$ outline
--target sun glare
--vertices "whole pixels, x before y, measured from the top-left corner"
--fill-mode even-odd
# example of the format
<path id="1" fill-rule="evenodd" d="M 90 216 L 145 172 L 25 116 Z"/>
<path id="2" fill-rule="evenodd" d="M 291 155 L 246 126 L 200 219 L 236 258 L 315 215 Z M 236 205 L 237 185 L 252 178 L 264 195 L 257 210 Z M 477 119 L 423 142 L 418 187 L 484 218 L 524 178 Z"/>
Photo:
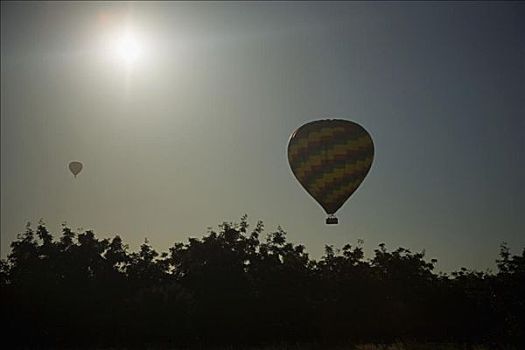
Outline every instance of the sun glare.
<path id="1" fill-rule="evenodd" d="M 123 62 L 127 64 L 132 64 L 136 62 L 140 57 L 142 53 L 142 49 L 135 35 L 128 31 L 119 36 L 115 45 L 115 53 L 118 58 Z"/>
<path id="2" fill-rule="evenodd" d="M 145 53 L 145 50 L 142 36 L 138 35 L 137 31 L 133 30 L 130 26 L 128 26 L 115 30 L 110 30 L 105 32 L 102 37 L 102 49 L 101 53 L 104 60 L 111 60 L 116 65 L 128 69 L 142 61 Z"/>

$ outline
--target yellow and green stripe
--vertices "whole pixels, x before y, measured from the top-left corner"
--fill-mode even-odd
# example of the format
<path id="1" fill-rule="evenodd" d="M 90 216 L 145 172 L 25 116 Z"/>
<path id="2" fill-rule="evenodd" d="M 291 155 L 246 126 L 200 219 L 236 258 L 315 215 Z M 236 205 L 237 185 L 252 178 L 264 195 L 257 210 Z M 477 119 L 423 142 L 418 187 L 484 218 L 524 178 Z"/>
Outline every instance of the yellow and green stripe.
<path id="1" fill-rule="evenodd" d="M 374 150 L 373 142 L 369 134 L 358 124 L 343 120 L 323 120 L 305 124 L 294 132 L 290 140 L 288 148 L 288 158 L 292 171 L 301 184 L 321 205 L 329 214 L 333 214 L 359 186 L 366 176 L 373 162 Z"/>

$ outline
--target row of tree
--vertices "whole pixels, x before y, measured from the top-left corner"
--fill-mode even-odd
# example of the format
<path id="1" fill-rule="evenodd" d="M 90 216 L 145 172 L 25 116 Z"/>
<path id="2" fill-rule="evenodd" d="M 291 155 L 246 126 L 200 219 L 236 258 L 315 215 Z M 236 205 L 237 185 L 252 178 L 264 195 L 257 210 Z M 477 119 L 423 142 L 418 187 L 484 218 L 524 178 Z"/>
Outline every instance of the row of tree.
<path id="1" fill-rule="evenodd" d="M 97 239 L 92 231 L 77 234 L 64 225 L 61 237 L 54 239 L 42 221 L 34 230 L 30 225 L 11 245 L 12 251 L 0 266 L 2 317 L 6 322 L 3 341 L 18 345 L 58 346 L 75 345 L 99 346 L 161 344 L 172 346 L 190 346 L 196 344 L 252 344 L 290 342 L 346 343 L 353 342 L 387 342 L 400 340 L 483 343 L 525 343 L 525 248 L 520 256 L 512 256 L 506 245 L 502 244 L 496 273 L 470 271 L 464 268 L 449 275 L 433 272 L 436 260 L 426 261 L 423 252 L 414 253 L 404 247 L 390 252 L 381 243 L 371 259 L 365 259 L 361 242 L 356 246 L 346 245 L 338 251 L 327 245 L 325 253 L 318 261 L 311 259 L 303 246 L 287 242 L 285 233 L 281 228 L 262 239 L 263 225 L 260 221 L 251 231 L 245 215 L 238 224 L 223 223 L 217 231 L 210 230 L 202 239 L 190 238 L 187 243 L 176 243 L 166 252 L 158 254 L 146 241 L 137 252 L 131 252 L 118 235 L 111 239 Z"/>

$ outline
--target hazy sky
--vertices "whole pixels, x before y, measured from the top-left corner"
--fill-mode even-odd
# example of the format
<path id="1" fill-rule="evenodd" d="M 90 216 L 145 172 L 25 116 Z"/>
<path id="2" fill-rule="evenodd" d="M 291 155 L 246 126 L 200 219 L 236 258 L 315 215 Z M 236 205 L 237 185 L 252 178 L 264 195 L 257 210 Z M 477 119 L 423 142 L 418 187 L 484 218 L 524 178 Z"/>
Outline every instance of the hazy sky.
<path id="1" fill-rule="evenodd" d="M 65 220 L 72 228 L 94 229 L 99 238 L 119 234 L 134 250 L 147 238 L 156 250 L 165 251 L 175 242 L 186 241 L 189 236 L 198 237 L 223 221 L 236 221 L 246 212 L 253 226 L 261 218 L 269 232 L 281 224 L 292 242 L 305 244 L 312 257 L 319 258 L 326 244 L 341 245 L 363 239 L 368 254 L 384 241 L 391 250 L 400 246 L 417 251 L 426 249 L 428 258 L 438 258 L 438 270 L 449 271 L 463 266 L 479 269 L 494 268 L 501 241 L 506 241 L 515 255 L 525 247 L 525 5 L 518 2 L 421 2 L 208 2 L 109 3 L 103 2 L 1 2 L 1 254 L 4 258 L 17 234 L 23 232 L 25 224 L 43 218 L 55 233 Z M 286 152 L 290 134 L 305 122 L 327 118 L 349 119 L 362 125 L 373 136 L 376 154 L 372 169 L 360 188 L 337 213 L 340 224 L 326 227 L 324 210 L 301 188 L 289 168 Z M 135 47 L 133 63 L 115 54 L 123 27 L 132 32 Z M 66 167 L 70 160 L 82 160 L 85 169 L 75 180 Z"/>

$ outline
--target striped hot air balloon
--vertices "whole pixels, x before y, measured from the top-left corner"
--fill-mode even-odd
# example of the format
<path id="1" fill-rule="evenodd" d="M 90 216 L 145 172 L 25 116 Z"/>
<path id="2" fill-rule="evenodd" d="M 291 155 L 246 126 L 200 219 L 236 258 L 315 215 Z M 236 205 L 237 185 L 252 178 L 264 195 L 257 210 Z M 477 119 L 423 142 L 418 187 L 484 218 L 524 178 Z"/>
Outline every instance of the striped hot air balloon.
<path id="1" fill-rule="evenodd" d="M 373 161 L 374 153 L 374 145 L 371 137 L 365 129 L 356 123 L 347 120 L 331 119 L 310 122 L 299 127 L 291 136 L 288 146 L 288 158 L 291 169 L 297 179 L 304 188 L 323 208 L 329 216 L 326 221 L 327 224 L 337 224 L 338 221 L 334 214 L 356 190 L 369 172 Z"/>

